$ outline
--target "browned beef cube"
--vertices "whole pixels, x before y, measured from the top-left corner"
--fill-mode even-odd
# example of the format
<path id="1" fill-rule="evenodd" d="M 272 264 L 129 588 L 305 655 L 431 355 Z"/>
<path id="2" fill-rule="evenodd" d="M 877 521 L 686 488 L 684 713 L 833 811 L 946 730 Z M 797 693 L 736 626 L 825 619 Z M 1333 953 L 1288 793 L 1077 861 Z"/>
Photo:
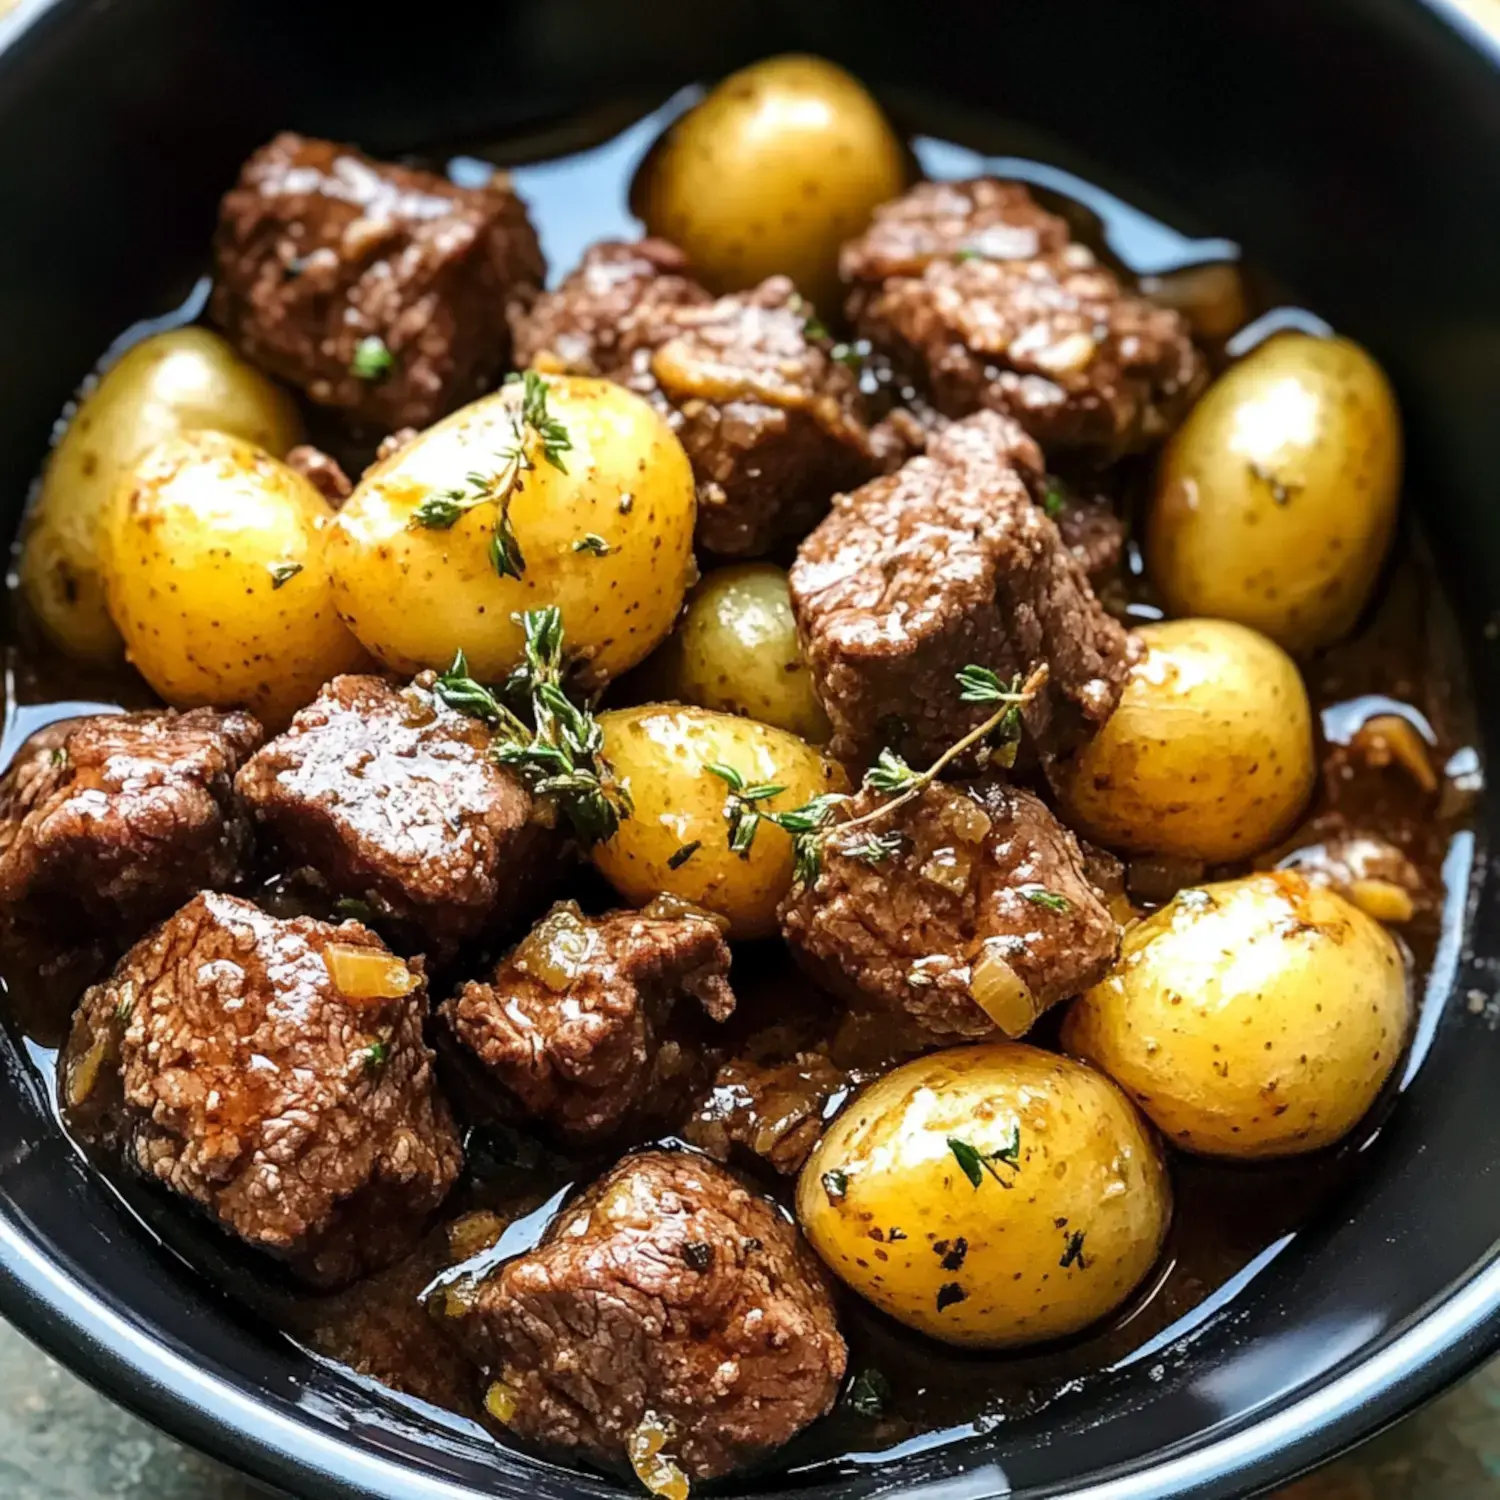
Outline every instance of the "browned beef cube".
<path id="1" fill-rule="evenodd" d="M 1081 450 L 1105 458 L 1150 447 L 1177 425 L 1208 377 L 1184 318 L 1127 290 L 1085 245 L 1071 242 L 1065 222 L 1039 209 L 1022 185 L 980 179 L 962 183 L 923 183 L 878 211 L 868 231 L 844 247 L 840 270 L 851 287 L 848 312 L 857 329 L 942 413 L 956 418 L 986 407 L 1012 417 L 1047 448 Z"/>
<path id="2" fill-rule="evenodd" d="M 683 1126 L 684 1138 L 725 1162 L 738 1152 L 759 1158 L 779 1173 L 789 1175 L 799 1171 L 822 1132 L 824 1123 L 852 1085 L 851 1075 L 821 1050 L 800 1051 L 779 1062 L 739 1056 L 722 1064 L 710 1088 Z"/>
<path id="3" fill-rule="evenodd" d="M 773 1206 L 712 1161 L 684 1152 L 649 1152 L 629 1156 L 558 1216 L 536 1249 L 451 1286 L 433 1302 L 434 1311 L 491 1379 L 487 1406 L 516 1436 L 607 1463 L 620 1463 L 633 1438 L 648 1438 L 690 1479 L 719 1476 L 778 1447 L 831 1407 L 848 1359 L 824 1271 L 790 1224 Z"/>
<path id="4" fill-rule="evenodd" d="M 386 430 L 409 424 L 420 428 L 480 394 L 507 363 L 510 351 L 508 313 L 533 299 L 545 273 L 537 237 L 503 173 L 481 188 L 458 187 L 437 174 L 373 160 L 346 146 L 284 132 L 251 156 L 220 208 L 211 314 L 245 356 L 312 398 Z"/>
<path id="5" fill-rule="evenodd" d="M 333 678 L 287 729 L 251 759 L 237 777 L 237 790 L 254 814 L 296 858 L 315 868 L 340 895 L 368 902 L 382 915 L 413 924 L 441 947 L 522 921 L 556 866 L 559 837 L 536 820 L 531 796 L 519 779 L 490 755 L 491 735 L 484 725 L 445 706 L 430 689 L 431 673 L 402 689 L 372 675 Z"/>
<path id="6" fill-rule="evenodd" d="M 1126 634 L 1100 607 L 1077 561 L 1027 487 L 1040 483 L 1041 458 L 1034 443 L 1012 422 L 990 411 L 950 425 L 901 470 L 836 498 L 832 512 L 803 543 L 790 574 L 792 601 L 816 691 L 834 728 L 831 751 L 845 761 L 868 764 L 885 745 L 925 764 L 987 716 L 989 708 L 962 703 L 954 675 L 969 663 L 988 668 L 1007 680 L 1046 663 L 1049 679 L 1025 712 L 1026 724 L 1044 754 L 1053 754 L 1086 737 L 1117 703 L 1127 667 Z"/>
<path id="7" fill-rule="evenodd" d="M 727 1019 L 736 1002 L 727 981 L 731 954 L 714 919 L 679 903 L 659 902 L 641 911 L 620 910 L 599 918 L 585 917 L 574 902 L 562 902 L 500 963 L 490 981 L 471 981 L 440 1009 L 450 1028 L 495 1079 L 517 1097 L 525 1111 L 574 1139 L 604 1136 L 666 1092 L 686 1064 L 676 1043 L 662 1039 L 662 1028 L 679 1000 L 693 999 L 715 1020 Z"/>
<path id="8" fill-rule="evenodd" d="M 785 277 L 773 277 L 752 290 L 713 300 L 688 277 L 681 254 L 658 240 L 631 245 L 609 242 L 591 248 L 581 266 L 518 323 L 517 350 L 543 366 L 614 378 L 657 403 L 679 436 L 693 465 L 699 495 L 697 542 L 708 551 L 727 556 L 755 556 L 786 537 L 799 535 L 823 512 L 832 494 L 898 462 L 906 449 L 891 426 L 869 427 L 856 374 L 831 355 L 831 344 L 811 323 L 811 310 Z"/>
<path id="9" fill-rule="evenodd" d="M 197 709 L 184 713 L 165 710 L 72 719 L 51 725 L 25 741 L 0 783 L 0 903 L 54 903 L 84 910 L 97 920 L 137 926 L 168 913 L 201 888 L 227 888 L 239 880 L 252 846 L 251 826 L 233 795 L 234 773 L 262 740 L 261 726 L 245 713 Z"/>
<path id="10" fill-rule="evenodd" d="M 361 924 L 274 918 L 240 898 L 204 893 L 126 953 L 109 980 L 86 992 L 69 1043 L 64 1092 L 69 1105 L 87 1120 L 96 1092 L 118 1084 L 119 1106 L 102 1131 L 134 1169 L 199 1205 L 226 1230 L 289 1264 L 308 1281 L 330 1287 L 390 1263 L 411 1249 L 459 1173 L 462 1155 L 448 1109 L 435 1088 L 430 1054 L 421 1038 L 426 991 L 419 960 L 407 967 Z"/>
<path id="11" fill-rule="evenodd" d="M 874 864 L 850 851 L 860 842 L 856 834 L 828 836 L 816 881 L 793 889 L 781 908 L 782 930 L 795 955 L 815 979 L 855 1009 L 885 1011 L 927 1039 L 942 1043 L 1023 1034 L 1045 1009 L 1101 980 L 1117 955 L 1118 926 L 1089 878 L 1085 857 L 1076 840 L 1034 795 L 987 778 L 961 788 L 937 782 L 877 824 L 880 832 L 900 835 L 901 851 Z M 849 817 L 861 816 L 887 800 L 866 790 L 847 804 Z"/>

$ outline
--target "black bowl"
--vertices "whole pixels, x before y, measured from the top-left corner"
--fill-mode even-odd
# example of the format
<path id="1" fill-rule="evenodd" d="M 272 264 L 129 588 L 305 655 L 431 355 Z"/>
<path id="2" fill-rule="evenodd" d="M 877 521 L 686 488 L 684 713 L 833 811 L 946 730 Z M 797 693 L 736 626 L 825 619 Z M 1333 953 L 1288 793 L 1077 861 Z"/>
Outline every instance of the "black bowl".
<path id="1" fill-rule="evenodd" d="M 376 152 L 551 120 L 626 91 L 648 97 L 768 53 L 799 47 L 836 56 L 878 86 L 918 89 L 1031 122 L 1074 145 L 1103 175 L 1192 210 L 1197 229 L 1229 236 L 1384 361 L 1400 389 L 1410 436 L 1409 502 L 1420 511 L 1462 623 L 1486 739 L 1500 720 L 1500 675 L 1486 629 L 1500 595 L 1500 86 L 1490 53 L 1437 10 L 1403 0 L 1012 0 L 952 0 L 913 9 L 884 0 L 727 0 L 681 9 L 662 0 L 542 0 L 485 6 L 482 21 L 430 2 L 390 26 L 372 7 L 193 0 L 24 2 L 0 30 L 0 487 L 13 525 L 54 417 L 102 347 L 141 310 L 166 307 L 201 266 L 217 196 L 252 146 L 283 125 L 360 142 Z M 1417 1048 L 1426 1058 L 1338 1206 L 1178 1346 L 987 1436 L 798 1490 L 809 1497 L 926 1490 L 935 1496 L 1231 1496 L 1282 1481 L 1392 1421 L 1500 1345 L 1500 1132 L 1493 1128 L 1499 1041 L 1464 996 L 1493 984 L 1500 929 L 1484 857 L 1500 803 L 1487 802 L 1474 845 L 1472 949 L 1440 954 Z M 548 1467 L 443 1429 L 294 1349 L 158 1245 L 66 1143 L 20 1043 L 0 1037 L 0 1311 L 108 1394 L 191 1443 L 301 1496 L 427 1497 L 617 1495 L 609 1482 Z"/>

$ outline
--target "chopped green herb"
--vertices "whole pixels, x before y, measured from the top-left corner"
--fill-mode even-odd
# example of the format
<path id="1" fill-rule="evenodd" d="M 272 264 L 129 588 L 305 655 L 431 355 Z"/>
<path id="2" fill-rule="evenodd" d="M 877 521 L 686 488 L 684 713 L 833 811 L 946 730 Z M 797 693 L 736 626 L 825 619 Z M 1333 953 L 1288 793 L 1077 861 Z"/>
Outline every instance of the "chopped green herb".
<path id="1" fill-rule="evenodd" d="M 991 669 L 971 664 L 964 667 L 955 675 L 960 687 L 960 701 L 967 703 L 1006 702 L 1011 690 L 1004 686 L 996 673 Z"/>
<path id="2" fill-rule="evenodd" d="M 976 1190 L 982 1185 L 984 1173 L 988 1173 L 1000 1185 L 1008 1189 L 1012 1185 L 996 1171 L 995 1163 L 1013 1167 L 1019 1167 L 1020 1135 L 1019 1126 L 1015 1125 L 1011 1142 L 999 1150 L 984 1155 L 969 1143 L 959 1138 L 948 1137 L 947 1144 L 964 1174 Z"/>
<path id="3" fill-rule="evenodd" d="M 297 562 L 281 562 L 269 566 L 273 590 L 278 590 L 294 577 L 304 570 L 304 565 Z"/>
<path id="4" fill-rule="evenodd" d="M 1050 911 L 1060 913 L 1069 911 L 1071 907 L 1070 902 L 1065 897 L 1037 884 L 1028 884 L 1020 887 L 1020 894 L 1030 903 Z"/>
<path id="5" fill-rule="evenodd" d="M 835 1203 L 841 1202 L 847 1196 L 848 1175 L 840 1169 L 832 1169 L 822 1174 L 821 1183 L 830 1202 Z"/>
<path id="6" fill-rule="evenodd" d="M 604 538 L 595 533 L 588 533 L 573 542 L 572 549 L 575 553 L 589 552 L 597 556 L 606 556 L 615 550 Z"/>
<path id="7" fill-rule="evenodd" d="M 879 864 L 902 853 L 907 843 L 905 835 L 899 831 L 890 831 L 884 833 L 872 832 L 852 842 L 841 841 L 838 846 L 839 852 L 845 856 L 872 865 Z"/>
<path id="8" fill-rule="evenodd" d="M 1055 479 L 1049 476 L 1046 481 L 1042 503 L 1043 510 L 1050 519 L 1057 520 L 1066 510 L 1066 498 L 1060 483 Z"/>
<path id="9" fill-rule="evenodd" d="M 918 773 L 911 768 L 904 759 L 888 748 L 882 748 L 875 763 L 865 774 L 864 785 L 868 789 L 888 793 L 898 793 L 911 789 L 920 779 Z"/>
<path id="10" fill-rule="evenodd" d="M 1063 1255 L 1058 1265 L 1064 1269 L 1076 1264 L 1081 1271 L 1088 1268 L 1083 1252 L 1086 1231 L 1077 1231 L 1068 1235 Z"/>
<path id="11" fill-rule="evenodd" d="M 877 1368 L 866 1368 L 855 1375 L 849 1386 L 845 1399 L 846 1404 L 858 1414 L 867 1417 L 878 1417 L 882 1414 L 891 1397 L 891 1388 L 887 1379 Z"/>
<path id="12" fill-rule="evenodd" d="M 387 1061 L 389 1053 L 388 1043 L 384 1040 L 378 1040 L 359 1051 L 356 1055 L 361 1058 L 363 1066 L 371 1071 L 378 1070 Z"/>
<path id="13" fill-rule="evenodd" d="M 361 380 L 376 384 L 386 378 L 394 367 L 394 357 L 381 337 L 373 334 L 362 338 L 356 346 L 350 366 L 350 374 Z"/>
<path id="14" fill-rule="evenodd" d="M 434 694 L 447 706 L 469 717 L 478 719 L 492 727 L 499 726 L 511 714 L 493 694 L 470 676 L 465 653 L 460 649 L 448 671 L 434 681 Z"/>
<path id="15" fill-rule="evenodd" d="M 1019 1123 L 1013 1123 L 1011 1140 L 1004 1146 L 992 1154 L 989 1159 L 1018 1169 L 1020 1164 L 1021 1134 Z"/>
<path id="16" fill-rule="evenodd" d="M 819 318 L 812 304 L 799 294 L 794 293 L 788 300 L 787 306 L 794 313 L 803 316 L 803 332 L 806 337 L 813 340 L 828 340 L 831 336 L 829 331 Z"/>
<path id="17" fill-rule="evenodd" d="M 376 912 L 368 902 L 356 898 L 344 897 L 338 899 L 333 906 L 333 913 L 341 919 L 355 920 L 368 924 L 376 920 Z"/>
<path id="18" fill-rule="evenodd" d="M 115 1019 L 121 1025 L 127 1025 L 133 1012 L 134 1004 L 134 993 L 127 993 L 118 1003 L 115 1010 Z"/>
<path id="19" fill-rule="evenodd" d="M 50 764 L 55 768 L 65 768 L 69 763 L 69 753 L 65 745 L 52 748 L 49 757 Z"/>
<path id="20" fill-rule="evenodd" d="M 980 250 L 970 247 L 966 247 L 958 250 L 955 254 L 954 258 L 956 262 L 963 263 L 986 258 Z"/>
<path id="21" fill-rule="evenodd" d="M 856 344 L 840 342 L 834 344 L 829 351 L 830 359 L 856 371 L 862 370 L 867 354 Z"/>
<path id="22" fill-rule="evenodd" d="M 785 785 L 768 783 L 749 785 L 736 769 L 722 763 L 710 763 L 705 769 L 724 781 L 729 788 L 723 814 L 729 826 L 728 843 L 730 850 L 745 860 L 749 857 L 761 817 L 754 804 L 776 797 L 786 790 Z"/>
<path id="23" fill-rule="evenodd" d="M 669 868 L 673 870 L 679 869 L 689 861 L 701 846 L 701 840 L 695 840 L 679 847 L 668 859 L 667 863 Z"/>

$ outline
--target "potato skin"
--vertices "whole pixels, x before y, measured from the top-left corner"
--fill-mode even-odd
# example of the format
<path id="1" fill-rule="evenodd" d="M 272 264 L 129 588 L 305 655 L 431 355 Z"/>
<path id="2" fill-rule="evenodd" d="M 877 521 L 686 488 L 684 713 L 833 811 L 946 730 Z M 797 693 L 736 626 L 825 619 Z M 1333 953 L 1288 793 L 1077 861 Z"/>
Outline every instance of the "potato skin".
<path id="1" fill-rule="evenodd" d="M 1168 905 L 1128 931 L 1116 969 L 1073 1004 L 1063 1021 L 1063 1046 L 1111 1074 L 1175 1145 L 1203 1154 L 1228 1157 L 1282 1157 L 1321 1149 L 1344 1137 L 1370 1109 L 1403 1052 L 1413 1013 L 1402 955 L 1387 931 L 1341 896 L 1288 870 L 1253 875 L 1181 893 Z"/>
<path id="2" fill-rule="evenodd" d="M 1402 429 L 1393 393 L 1380 367 L 1357 343 L 1288 332 L 1260 346 L 1216 380 L 1172 439 L 1160 465 L 1146 530 L 1147 569 L 1169 613 L 1226 618 L 1256 628 L 1295 653 L 1327 645 L 1351 630 L 1374 588 L 1395 528 L 1402 466 Z"/>
<path id="3" fill-rule="evenodd" d="M 154 335 L 131 347 L 85 396 L 50 456 L 23 538 L 19 575 L 23 596 L 49 637 L 73 657 L 102 664 L 119 659 L 123 645 L 106 607 L 100 553 L 101 517 L 121 476 L 154 444 L 184 431 L 213 429 L 241 437 L 280 457 L 301 438 L 301 421 L 292 397 L 247 363 L 220 337 L 204 328 L 186 327 Z"/>
<path id="4" fill-rule="evenodd" d="M 825 743 L 832 729 L 815 695 L 797 635 L 785 570 L 765 562 L 726 566 L 709 572 L 692 592 L 677 631 L 677 645 L 668 662 L 671 677 L 665 695 L 704 707 L 742 715 L 789 731 L 814 744 Z"/>
<path id="5" fill-rule="evenodd" d="M 1053 775 L 1070 822 L 1090 838 L 1116 851 L 1157 853 L 1215 862 L 1245 858 L 1271 845 L 1294 824 L 1312 792 L 1316 771 L 1311 708 L 1295 663 L 1268 639 L 1242 626 L 1219 620 L 1179 620 L 1142 627 L 1137 633 L 1146 652 L 1133 666 L 1117 709 L 1092 740 Z"/>
<path id="6" fill-rule="evenodd" d="M 871 1085 L 846 1106 L 810 1156 L 797 1185 L 796 1215 L 813 1248 L 853 1289 L 902 1322 L 948 1342 L 999 1349 L 1076 1333 L 1116 1309 L 1146 1276 L 1158 1256 L 1170 1217 L 1170 1181 L 1149 1128 L 1108 1078 L 1067 1058 L 1018 1043 L 989 1043 L 947 1050 L 903 1065 Z M 950 1143 L 957 1139 L 987 1158 L 1013 1144 L 1019 1131 L 1017 1165 L 998 1164 L 973 1187 Z"/>
<path id="7" fill-rule="evenodd" d="M 762 821 L 747 859 L 729 850 L 724 810 L 729 788 L 707 765 L 717 762 L 739 771 L 747 782 L 784 785 L 784 793 L 756 805 L 767 812 L 795 808 L 819 793 L 848 790 L 843 770 L 789 732 L 737 716 L 688 706 L 648 705 L 600 713 L 605 755 L 635 807 L 611 840 L 593 847 L 592 861 L 627 901 L 640 906 L 662 891 L 679 896 L 728 918 L 732 938 L 764 937 L 776 932 L 776 907 L 791 885 L 793 870 L 792 840 L 781 828 Z M 674 870 L 668 862 L 675 854 L 696 842 L 700 846 Z"/>
<path id="8" fill-rule="evenodd" d="M 395 672 L 447 668 L 462 648 L 474 677 L 496 682 L 521 660 L 523 634 L 515 613 L 556 603 L 561 609 L 569 652 L 587 657 L 590 684 L 601 685 L 645 657 L 672 628 L 690 577 L 696 501 L 688 459 L 661 417 L 641 398 L 602 379 L 547 377 L 549 413 L 564 424 L 572 444 L 563 473 L 537 454 L 537 468 L 523 475 L 510 504 L 510 518 L 526 562 L 522 579 L 497 576 L 488 556 L 497 513 L 494 504 L 479 505 L 446 530 L 413 528 L 412 513 L 436 492 L 465 489 L 469 473 L 494 474 L 515 437 L 512 420 L 521 389 L 514 383 L 453 413 L 367 472 L 331 527 L 329 554 L 338 611 L 360 641 Z M 592 533 L 609 549 L 603 556 L 574 546 Z"/>
<path id="9" fill-rule="evenodd" d="M 161 697 L 173 706 L 247 707 L 270 729 L 278 729 L 334 675 L 368 666 L 367 659 L 334 610 L 324 551 L 332 509 L 310 482 L 250 443 L 218 433 L 196 432 L 169 439 L 153 448 L 122 478 L 104 517 L 105 587 L 110 610 L 124 638 L 129 659 Z M 278 585 L 277 572 L 297 568 Z"/>
<path id="10" fill-rule="evenodd" d="M 632 204 L 650 232 L 676 243 L 688 254 L 696 276 L 717 293 L 744 289 L 774 274 L 787 274 L 802 292 L 832 316 L 838 303 L 837 261 L 840 244 L 865 228 L 875 207 L 904 191 L 908 173 L 903 146 L 873 98 L 852 76 L 826 60 L 803 54 L 765 59 L 730 76 L 670 128 L 646 162 L 632 192 Z"/>

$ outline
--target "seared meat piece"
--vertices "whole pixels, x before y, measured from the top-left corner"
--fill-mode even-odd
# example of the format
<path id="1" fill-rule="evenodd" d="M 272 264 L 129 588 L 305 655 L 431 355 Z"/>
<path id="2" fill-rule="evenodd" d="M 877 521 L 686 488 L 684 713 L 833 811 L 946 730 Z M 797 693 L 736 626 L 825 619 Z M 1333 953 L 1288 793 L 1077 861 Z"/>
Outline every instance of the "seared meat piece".
<path id="1" fill-rule="evenodd" d="M 956 418 L 986 407 L 1013 417 L 1046 448 L 1081 450 L 1105 459 L 1150 447 L 1178 424 L 1208 377 L 1184 318 L 1131 292 L 1081 244 L 1071 243 L 1065 222 L 1039 209 L 1022 185 L 981 179 L 958 183 L 923 183 L 879 210 L 865 234 L 843 247 L 840 272 L 851 285 L 848 308 L 856 328 L 943 413 Z"/>
<path id="2" fill-rule="evenodd" d="M 609 1463 L 622 1461 L 634 1436 L 663 1438 L 658 1456 L 695 1479 L 721 1475 L 781 1445 L 832 1406 L 848 1359 L 824 1272 L 795 1229 L 773 1206 L 709 1160 L 684 1152 L 649 1152 L 627 1157 L 558 1216 L 537 1248 L 448 1288 L 434 1309 L 490 1380 L 488 1406 L 516 1436 Z"/>
<path id="3" fill-rule="evenodd" d="M 834 729 L 830 751 L 842 760 L 866 764 L 886 745 L 924 764 L 987 716 L 985 705 L 962 704 L 953 675 L 970 662 L 996 671 L 1004 680 L 1047 664 L 1049 680 L 1025 711 L 1025 723 L 1044 755 L 1058 753 L 1085 737 L 1114 710 L 1128 666 L 1126 632 L 1101 609 L 1077 561 L 1027 487 L 1040 483 L 1041 457 L 1034 443 L 1012 422 L 990 411 L 950 425 L 901 470 L 835 499 L 833 511 L 803 543 L 790 574 L 791 595 L 813 682 Z"/>
<path id="4" fill-rule="evenodd" d="M 545 295 L 517 327 L 517 353 L 546 367 L 613 378 L 655 402 L 668 418 L 691 459 L 699 493 L 698 542 L 708 551 L 727 556 L 756 555 L 783 538 L 798 535 L 824 510 L 832 494 L 898 462 L 906 449 L 890 426 L 869 429 L 855 374 L 831 356 L 828 340 L 808 334 L 810 309 L 785 277 L 772 277 L 755 289 L 713 300 L 687 276 L 681 254 L 659 240 L 630 245 L 611 241 L 594 247 L 557 290 Z"/>
<path id="5" fill-rule="evenodd" d="M 585 917 L 575 902 L 560 902 L 499 965 L 490 981 L 470 981 L 440 1011 L 457 1038 L 479 1058 L 491 1076 L 517 1096 L 528 1115 L 546 1120 L 566 1135 L 580 1140 L 610 1133 L 667 1087 L 686 1064 L 676 1043 L 660 1038 L 663 1024 L 678 1001 L 691 997 L 715 1020 L 726 1019 L 736 1002 L 727 980 L 731 955 L 718 926 L 709 916 L 677 903 L 654 903 L 641 911 L 619 910 L 598 918 Z"/>
<path id="6" fill-rule="evenodd" d="M 650 353 L 673 335 L 672 316 L 674 309 L 706 305 L 714 299 L 691 278 L 684 253 L 666 241 L 648 237 L 637 242 L 603 241 L 589 247 L 579 265 L 554 291 L 544 292 L 530 309 L 519 312 L 513 319 L 516 364 L 521 367 L 552 364 L 571 373 L 617 379 L 633 374 L 639 379 L 648 367 Z M 636 367 L 637 354 L 645 357 Z"/>
<path id="7" fill-rule="evenodd" d="M 419 960 L 405 967 L 361 924 L 276 919 L 238 897 L 201 893 L 125 955 L 109 980 L 87 991 L 74 1023 L 65 1073 L 65 1099 L 85 1120 L 106 1073 L 118 1073 L 123 1102 L 101 1130 L 134 1169 L 198 1204 L 225 1229 L 280 1259 L 317 1286 L 333 1286 L 393 1262 L 411 1249 L 458 1175 L 462 1155 L 449 1111 L 435 1088 L 430 1054 L 421 1039 L 426 991 Z"/>
<path id="8" fill-rule="evenodd" d="M 224 888 L 237 882 L 252 848 L 252 827 L 233 796 L 233 775 L 264 737 L 260 725 L 247 714 L 202 708 L 183 713 L 167 710 L 71 719 L 50 725 L 24 742 L 0 783 L 0 903 L 11 905 L 30 899 L 80 908 L 96 920 L 136 928 L 172 910 L 200 888 Z"/>
<path id="9" fill-rule="evenodd" d="M 436 174 L 372 160 L 347 146 L 284 132 L 251 156 L 221 206 L 215 244 L 214 319 L 247 358 L 304 391 L 311 399 L 387 430 L 409 424 L 421 428 L 479 394 L 507 364 L 510 348 L 507 314 L 533 300 L 546 271 L 537 237 L 503 173 L 480 188 L 459 188 Z"/>
<path id="10" fill-rule="evenodd" d="M 308 480 L 336 510 L 352 494 L 353 484 L 337 460 L 311 444 L 301 444 L 292 448 L 285 457 L 285 464 Z"/>
<path id="11" fill-rule="evenodd" d="M 930 1041 L 949 1042 L 1023 1034 L 1045 1009 L 1101 980 L 1116 956 L 1119 929 L 1089 878 L 1084 855 L 1072 834 L 1032 794 L 985 778 L 962 788 L 936 782 L 878 826 L 902 836 L 902 852 L 875 865 L 843 852 L 836 832 L 825 843 L 821 872 L 813 884 L 794 888 L 781 907 L 782 933 L 812 978 L 857 1010 L 886 1010 Z M 847 804 L 852 817 L 868 812 L 885 799 L 866 790 Z"/>
<path id="12" fill-rule="evenodd" d="M 372 675 L 333 678 L 282 734 L 264 747 L 240 772 L 236 789 L 254 814 L 297 859 L 315 868 L 340 895 L 367 901 L 383 914 L 414 925 L 441 947 L 525 919 L 534 900 L 545 891 L 558 858 L 559 836 L 536 821 L 531 796 L 519 779 L 490 756 L 491 734 L 482 724 L 445 706 L 431 691 L 429 673 L 402 689 Z"/>
<path id="13" fill-rule="evenodd" d="M 720 1066 L 711 1088 L 682 1128 L 685 1138 L 718 1159 L 728 1161 L 737 1149 L 761 1158 L 777 1172 L 788 1175 L 798 1172 L 820 1136 L 831 1102 L 843 1096 L 851 1085 L 851 1076 L 820 1050 L 799 1052 L 783 1061 L 773 1062 L 737 1057 Z"/>
<path id="14" fill-rule="evenodd" d="M 1127 537 L 1127 528 L 1108 496 L 1068 486 L 1049 478 L 1044 489 L 1044 509 L 1054 521 L 1064 544 L 1076 559 L 1098 595 L 1120 580 L 1120 567 Z"/>

